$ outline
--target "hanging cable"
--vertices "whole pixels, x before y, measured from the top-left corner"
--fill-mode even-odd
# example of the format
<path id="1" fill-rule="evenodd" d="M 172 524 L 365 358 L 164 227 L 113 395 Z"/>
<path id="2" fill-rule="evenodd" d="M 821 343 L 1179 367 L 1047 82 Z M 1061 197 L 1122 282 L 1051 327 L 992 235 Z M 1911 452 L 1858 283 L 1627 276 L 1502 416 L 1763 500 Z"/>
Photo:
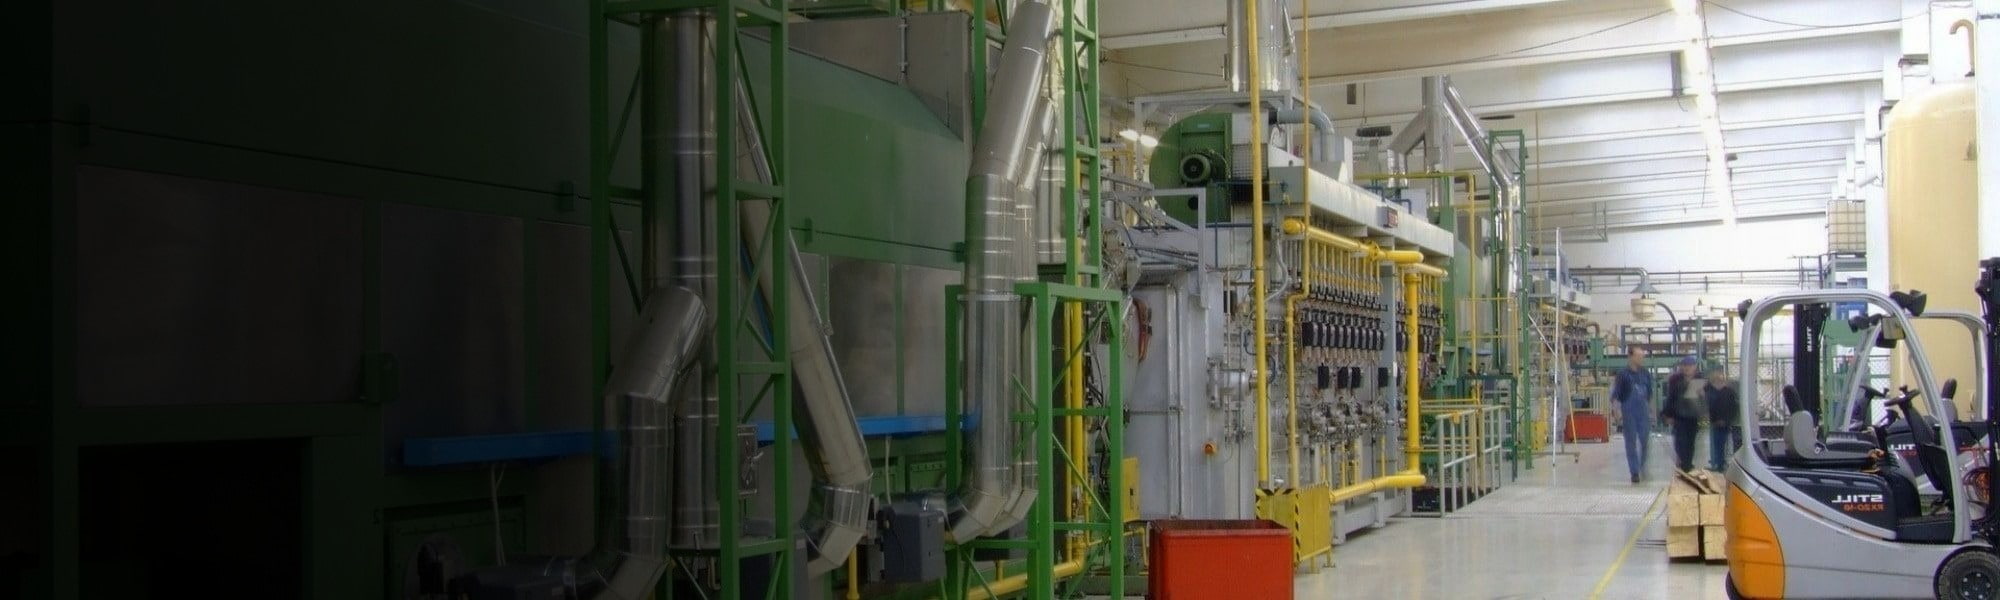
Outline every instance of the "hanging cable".
<path id="1" fill-rule="evenodd" d="M 1928 15 L 1930 11 L 1926 10 L 1910 16 L 1893 19 L 1865 22 L 1819 25 L 1791 22 L 1764 17 L 1746 12 L 1720 3 L 1713 0 L 1705 0 L 1705 4 L 1750 19 L 1767 23 L 1807 29 L 1830 29 L 1891 24 Z"/>

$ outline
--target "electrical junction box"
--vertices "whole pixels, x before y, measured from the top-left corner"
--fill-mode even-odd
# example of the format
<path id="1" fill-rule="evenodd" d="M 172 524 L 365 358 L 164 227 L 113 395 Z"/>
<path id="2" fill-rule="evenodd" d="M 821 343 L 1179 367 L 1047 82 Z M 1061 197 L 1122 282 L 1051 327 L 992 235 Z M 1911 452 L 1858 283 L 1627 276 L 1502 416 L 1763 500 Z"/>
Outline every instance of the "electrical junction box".
<path id="1" fill-rule="evenodd" d="M 892 503 L 887 509 L 878 540 L 884 560 L 882 575 L 884 582 L 918 582 L 935 581 L 944 577 L 945 562 L 943 548 L 945 521 L 945 511 L 935 503 L 918 500 L 901 500 Z"/>

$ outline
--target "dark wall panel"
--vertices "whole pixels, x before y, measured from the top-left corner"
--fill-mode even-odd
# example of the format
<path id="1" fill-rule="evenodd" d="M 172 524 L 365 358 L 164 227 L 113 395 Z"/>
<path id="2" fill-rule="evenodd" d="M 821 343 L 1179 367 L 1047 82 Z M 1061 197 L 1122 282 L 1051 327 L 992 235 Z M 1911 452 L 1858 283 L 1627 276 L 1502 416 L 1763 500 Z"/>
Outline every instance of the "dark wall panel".
<path id="1" fill-rule="evenodd" d="M 520 219 L 404 205 L 386 205 L 382 217 L 382 309 L 384 350 L 396 358 L 401 376 L 395 398 L 385 409 L 386 438 L 393 452 L 405 437 L 467 435 L 518 431 L 524 427 L 523 226 Z"/>
<path id="2" fill-rule="evenodd" d="M 356 200 L 254 186 L 117 169 L 77 167 L 78 395 L 85 406 L 353 401 L 357 395 L 362 347 L 362 205 Z"/>
<path id="3" fill-rule="evenodd" d="M 460 179 L 547 190 L 563 179 L 583 183 L 587 169 L 587 110 L 586 5 L 574 2 L 365 0 L 331 3 L 138 0 L 107 9 L 70 2 L 55 2 L 54 105 L 62 118 L 88 121 L 106 127 Z"/>

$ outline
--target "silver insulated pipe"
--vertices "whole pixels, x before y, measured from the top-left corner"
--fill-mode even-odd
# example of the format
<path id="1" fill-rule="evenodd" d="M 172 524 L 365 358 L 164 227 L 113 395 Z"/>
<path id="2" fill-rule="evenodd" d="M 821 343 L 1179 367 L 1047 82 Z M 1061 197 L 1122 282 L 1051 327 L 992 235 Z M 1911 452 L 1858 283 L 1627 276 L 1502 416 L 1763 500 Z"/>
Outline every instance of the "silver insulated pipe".
<path id="1" fill-rule="evenodd" d="M 1023 307 L 1012 289 L 1016 282 L 1033 276 L 1031 269 L 1023 271 L 1023 259 L 1032 249 L 1033 240 L 1020 214 L 1016 177 L 1029 145 L 1034 109 L 1041 88 L 1051 25 L 1049 5 L 1032 1 L 1018 4 L 990 91 L 988 106 L 973 153 L 967 184 L 966 236 L 967 260 L 963 276 L 966 327 L 963 401 L 979 421 L 971 448 L 975 465 L 953 499 L 948 539 L 958 543 L 1003 531 L 1017 522 L 1008 509 L 1022 504 L 1023 482 L 1014 464 L 1013 386 L 1021 372 Z"/>
<path id="2" fill-rule="evenodd" d="M 647 179 L 672 185 L 673 226 L 649 224 L 648 234 L 669 235 L 676 241 L 671 262 L 662 258 L 684 286 L 713 293 L 714 263 L 718 256 L 735 257 L 740 248 L 720 254 L 707 230 L 714 197 L 715 139 L 720 132 L 737 138 L 739 177 L 772 182 L 769 160 L 744 81 L 717 82 L 712 69 L 712 18 L 701 12 L 688 12 L 656 22 L 645 55 L 655 60 L 645 76 L 665 80 L 647 87 L 649 113 L 664 115 L 659 130 L 647 129 L 646 138 L 662 140 L 670 149 L 672 179 Z M 802 451 L 815 478 L 815 496 L 805 520 L 810 552 L 809 568 L 815 573 L 828 571 L 844 562 L 867 531 L 873 501 L 868 492 L 872 474 L 861 435 L 804 269 L 787 237 L 778 251 L 794 253 L 784 321 L 792 334 L 787 350 L 793 362 L 793 408 Z M 674 543 L 678 547 L 711 548 L 718 542 L 719 514 L 714 485 L 719 422 L 713 373 L 702 356 L 703 377 L 685 386 L 677 428 Z M 742 205 L 741 230 L 746 246 L 755 247 L 774 232 L 768 229 L 769 203 L 749 200 Z M 712 100 L 717 85 L 732 85 L 739 127 L 730 133 L 715 130 Z M 758 288 L 768 296 L 774 288 L 772 272 L 762 271 Z"/>
<path id="3" fill-rule="evenodd" d="M 614 367 L 603 397 L 604 430 L 615 435 L 618 448 L 599 461 L 600 498 L 598 548 L 585 563 L 595 574 L 579 575 L 577 585 L 603 584 L 596 598 L 647 598 L 666 566 L 664 553 L 669 533 L 667 491 L 670 487 L 667 453 L 671 440 L 671 397 L 692 358 L 699 353 L 710 319 L 700 297 L 683 287 L 668 287 L 652 292 L 639 317 L 636 336 Z"/>
<path id="4" fill-rule="evenodd" d="M 664 142 L 668 160 L 644 165 L 648 173 L 669 172 L 672 176 L 663 180 L 650 173 L 644 181 L 669 194 L 655 211 L 662 219 L 647 224 L 647 235 L 672 239 L 671 249 L 658 239 L 647 246 L 670 254 L 658 260 L 681 286 L 697 292 L 713 305 L 715 244 L 706 226 L 714 188 L 715 130 L 713 103 L 712 17 L 705 12 L 689 11 L 653 21 L 642 56 L 651 62 L 644 75 L 661 83 L 647 85 L 645 112 L 662 116 L 656 120 L 642 120 L 642 135 L 651 144 Z M 715 490 L 719 416 L 711 347 L 695 358 L 695 374 L 682 386 L 675 425 L 674 546 L 684 548 L 714 548 L 719 542 L 719 505 Z"/>
<path id="5" fill-rule="evenodd" d="M 753 200 L 744 202 L 740 222 L 745 245 L 759 244 L 772 233 L 784 236 L 771 246 L 789 254 L 791 279 L 786 286 L 788 346 L 794 380 L 791 400 L 802 451 L 815 482 L 814 498 L 804 522 L 808 537 L 809 573 L 825 573 L 842 565 L 867 531 L 873 499 L 869 491 L 872 470 L 842 374 L 832 352 L 831 331 L 821 314 L 805 265 L 786 227 L 773 232 L 767 226 L 770 214 L 768 201 Z M 746 115 L 738 131 L 739 165 L 746 165 L 757 182 L 773 181 L 769 160 L 746 85 L 740 80 L 734 83 L 738 114 Z M 767 297 L 773 292 L 774 276 L 769 269 L 760 270 L 759 288 Z"/>
<path id="6" fill-rule="evenodd" d="M 1289 89 L 1291 83 L 1297 80 L 1295 69 L 1296 62 L 1291 55 L 1293 41 L 1288 4 L 1285 0 L 1224 0 L 1226 15 L 1224 29 L 1227 45 L 1224 61 L 1224 78 L 1231 91 L 1240 92 L 1247 91 L 1249 85 L 1259 85 L 1266 91 L 1280 91 Z M 1259 82 L 1249 82 L 1249 67 L 1248 28 L 1259 28 L 1258 68 Z M 1247 4 L 1257 2 L 1258 23 L 1247 22 Z"/>

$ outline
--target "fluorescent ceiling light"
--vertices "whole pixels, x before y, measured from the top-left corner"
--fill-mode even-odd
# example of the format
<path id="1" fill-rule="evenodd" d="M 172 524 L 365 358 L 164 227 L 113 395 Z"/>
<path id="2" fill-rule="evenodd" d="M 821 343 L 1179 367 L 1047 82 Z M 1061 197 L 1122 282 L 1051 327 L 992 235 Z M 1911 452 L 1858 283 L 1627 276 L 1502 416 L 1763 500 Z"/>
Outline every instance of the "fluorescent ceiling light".
<path id="1" fill-rule="evenodd" d="M 1128 141 L 1139 141 L 1141 138 L 1141 134 L 1134 129 L 1128 128 L 1118 132 L 1118 136 Z"/>
<path id="2" fill-rule="evenodd" d="M 1159 140 L 1155 136 L 1140 134 L 1136 140 L 1143 148 L 1154 148 L 1159 144 Z"/>
<path id="3" fill-rule="evenodd" d="M 1702 12 L 1702 0 L 1668 0 L 1674 11 L 1681 36 L 1688 40 L 1688 47 L 1683 52 L 1683 74 L 1688 83 L 1687 89 L 1693 93 L 1707 160 L 1707 186 L 1709 194 L 1716 202 L 1725 226 L 1734 226 L 1736 208 L 1725 140 L 1723 136 L 1709 38 Z"/>

